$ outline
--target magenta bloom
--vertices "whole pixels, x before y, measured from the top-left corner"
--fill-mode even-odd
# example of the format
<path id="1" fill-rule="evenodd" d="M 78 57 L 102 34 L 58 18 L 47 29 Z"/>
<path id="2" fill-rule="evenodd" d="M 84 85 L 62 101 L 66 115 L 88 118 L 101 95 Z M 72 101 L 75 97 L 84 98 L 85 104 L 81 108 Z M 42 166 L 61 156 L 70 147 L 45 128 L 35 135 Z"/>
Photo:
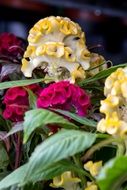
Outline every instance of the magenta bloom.
<path id="1" fill-rule="evenodd" d="M 0 34 L 0 58 L 3 59 L 11 60 L 13 62 L 17 63 L 21 61 L 25 48 L 25 44 L 24 40 L 23 40 L 20 38 L 10 33 L 4 33 Z"/>
<path id="2" fill-rule="evenodd" d="M 60 109 L 76 113 L 77 114 L 80 116 L 85 116 L 87 112 L 87 110 L 90 106 L 90 98 L 86 93 L 84 90 L 77 86 L 68 82 L 69 81 L 62 81 L 55 83 L 51 84 L 46 88 L 42 90 L 37 100 L 37 107 L 40 108 L 46 108 L 50 109 L 51 108 Z"/>
<path id="3" fill-rule="evenodd" d="M 8 119 L 14 122 L 23 121 L 24 114 L 28 109 L 29 111 L 29 105 L 28 94 L 27 90 L 26 90 L 22 87 L 13 87 L 15 88 L 11 88 L 6 91 L 3 102 L 6 106 L 4 111 L 3 112 L 3 117 L 6 119 Z M 41 89 L 39 85 L 33 84 L 35 85 L 30 85 L 25 87 L 28 88 L 32 90 L 36 95 L 38 95 L 40 90 Z"/>

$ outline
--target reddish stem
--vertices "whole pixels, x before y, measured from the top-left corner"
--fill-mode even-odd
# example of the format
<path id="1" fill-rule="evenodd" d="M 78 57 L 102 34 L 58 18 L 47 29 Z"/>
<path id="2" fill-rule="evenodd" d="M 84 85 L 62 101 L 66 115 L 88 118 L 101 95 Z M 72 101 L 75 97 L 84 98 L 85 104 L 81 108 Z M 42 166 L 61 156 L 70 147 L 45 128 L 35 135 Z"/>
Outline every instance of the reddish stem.
<path id="1" fill-rule="evenodd" d="M 15 149 L 16 156 L 15 161 L 15 169 L 19 167 L 21 159 L 21 137 L 19 132 L 17 135 L 17 141 Z"/>

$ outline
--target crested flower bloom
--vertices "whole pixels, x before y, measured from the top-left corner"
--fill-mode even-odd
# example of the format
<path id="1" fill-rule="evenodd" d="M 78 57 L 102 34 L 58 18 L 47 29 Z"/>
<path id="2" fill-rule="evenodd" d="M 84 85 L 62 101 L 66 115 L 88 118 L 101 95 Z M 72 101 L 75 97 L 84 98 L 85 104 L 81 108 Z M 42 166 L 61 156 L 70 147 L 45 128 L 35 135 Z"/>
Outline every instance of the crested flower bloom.
<path id="1" fill-rule="evenodd" d="M 32 28 L 29 33 L 28 40 L 28 46 L 24 54 L 22 61 L 22 71 L 26 77 L 31 77 L 32 73 L 35 68 L 40 68 L 45 76 L 45 79 L 49 78 L 56 82 L 62 80 L 66 79 L 72 83 L 74 83 L 78 80 L 82 80 L 88 76 L 94 75 L 101 70 L 105 69 L 105 65 L 101 65 L 104 61 L 103 57 L 89 51 L 86 45 L 85 35 L 80 26 L 66 17 L 58 17 L 51 16 L 46 18 L 39 20 Z M 94 66 L 97 69 L 93 69 Z M 92 70 L 90 70 L 91 68 L 92 66 Z"/>
<path id="2" fill-rule="evenodd" d="M 46 18 L 42 19 L 35 24 L 29 33 L 28 40 L 29 44 L 23 58 L 22 63 L 22 71 L 26 77 L 31 77 L 34 69 L 38 67 L 42 69 L 42 71 L 45 75 L 45 78 L 49 77 L 53 79 L 56 83 L 57 81 L 65 79 L 70 81 L 73 83 L 78 79 L 85 79 L 85 72 L 90 66 L 90 53 L 87 48 L 85 42 L 85 36 L 83 32 L 78 24 L 73 22 L 68 18 L 51 16 Z"/>
<path id="3" fill-rule="evenodd" d="M 0 34 L 0 57 L 1 59 L 5 59 L 9 60 L 8 59 L 13 63 L 19 63 L 21 61 L 24 51 L 25 47 L 25 43 L 24 42 L 21 38 L 17 37 L 14 35 L 10 33 L 4 33 Z"/>
<path id="4" fill-rule="evenodd" d="M 88 171 L 89 171 L 92 176 L 95 177 L 98 175 L 100 170 L 102 166 L 102 161 L 94 162 L 93 164 L 93 161 L 88 161 L 85 165 L 84 163 L 84 168 Z"/>
<path id="5" fill-rule="evenodd" d="M 33 85 L 26 86 L 25 88 L 22 87 L 16 87 L 8 89 L 5 94 L 3 102 L 5 104 L 5 108 L 3 112 L 3 117 L 6 119 L 8 119 L 14 122 L 23 121 L 24 114 L 29 108 L 29 103 L 28 94 L 27 89 L 30 89 L 32 91 L 33 91 L 37 96 L 40 90 L 40 86 L 35 84 Z"/>
<path id="6" fill-rule="evenodd" d="M 88 74 L 88 75 L 93 76 L 103 70 L 107 68 L 107 64 L 103 56 L 100 55 L 96 53 L 91 53 L 90 58 L 90 68 Z"/>
<path id="7" fill-rule="evenodd" d="M 91 182 L 87 182 L 87 187 L 83 190 L 98 190 L 98 189 L 97 185 Z"/>
<path id="8" fill-rule="evenodd" d="M 127 109 L 126 104 L 127 106 L 127 67 L 125 68 L 119 68 L 108 77 L 105 82 L 104 95 L 105 93 L 106 99 L 102 101 L 101 100 L 101 104 L 100 111 L 105 114 L 106 117 L 100 120 L 99 124 L 98 122 L 97 130 L 104 133 L 106 132 L 114 136 L 121 136 L 126 135 L 127 131 L 127 118 L 126 120 Z"/>
<path id="9" fill-rule="evenodd" d="M 66 172 L 64 172 L 61 176 L 55 177 L 53 179 L 53 183 L 50 184 L 51 187 L 56 188 L 64 188 L 64 190 L 80 190 L 79 186 L 78 184 L 81 180 L 73 175 L 72 172 L 68 171 Z"/>
<path id="10" fill-rule="evenodd" d="M 89 107 L 90 107 L 90 98 L 86 93 L 84 90 L 77 86 L 68 82 L 69 81 L 62 81 L 55 83 L 51 84 L 46 88 L 45 88 L 41 91 L 40 95 L 37 100 L 37 106 L 40 108 L 48 108 L 48 109 L 52 108 L 65 110 L 73 112 L 79 115 L 80 116 L 85 116 Z"/>

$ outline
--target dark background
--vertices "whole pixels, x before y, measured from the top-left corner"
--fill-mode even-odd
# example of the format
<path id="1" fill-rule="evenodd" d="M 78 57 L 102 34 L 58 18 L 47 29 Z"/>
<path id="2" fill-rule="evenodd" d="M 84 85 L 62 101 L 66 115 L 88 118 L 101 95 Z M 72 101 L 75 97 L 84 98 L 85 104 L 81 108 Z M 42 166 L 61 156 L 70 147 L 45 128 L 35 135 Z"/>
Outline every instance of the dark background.
<path id="1" fill-rule="evenodd" d="M 0 33 L 5 32 L 10 32 L 15 34 L 25 39 L 27 38 L 28 32 L 31 27 L 40 19 L 52 15 L 57 16 L 57 15 L 61 16 L 65 16 L 70 18 L 74 21 L 78 22 L 86 33 L 87 46 L 92 50 L 90 51 L 101 53 L 107 60 L 109 59 L 115 64 L 119 64 L 127 62 L 127 0 L 122 0 L 120 1 L 114 0 L 57 0 L 0 0 Z"/>

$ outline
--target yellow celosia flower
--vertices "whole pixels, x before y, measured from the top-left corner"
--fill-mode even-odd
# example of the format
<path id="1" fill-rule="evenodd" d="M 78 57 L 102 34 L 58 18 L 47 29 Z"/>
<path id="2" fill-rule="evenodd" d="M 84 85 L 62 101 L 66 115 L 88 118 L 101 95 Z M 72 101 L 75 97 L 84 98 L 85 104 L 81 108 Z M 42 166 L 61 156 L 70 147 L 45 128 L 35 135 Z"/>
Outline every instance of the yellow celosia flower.
<path id="1" fill-rule="evenodd" d="M 85 165 L 84 163 L 84 168 L 88 171 L 89 171 L 92 176 L 94 177 L 98 175 L 100 170 L 102 166 L 102 161 L 100 161 L 93 163 L 92 161 L 88 161 Z"/>
<path id="2" fill-rule="evenodd" d="M 61 19 L 60 26 L 60 31 L 66 35 L 72 34 L 76 35 L 78 32 L 78 30 L 76 24 L 70 21 L 70 20 L 66 18 L 62 20 Z"/>
<path id="3" fill-rule="evenodd" d="M 98 73 L 103 70 L 107 69 L 107 63 L 105 61 L 104 57 L 103 57 L 96 53 L 91 53 L 90 58 L 90 68 L 88 73 L 91 77 L 92 76 Z"/>
<path id="4" fill-rule="evenodd" d="M 127 135 L 127 122 L 121 121 L 121 125 L 119 129 L 119 133 L 118 134 L 122 137 L 126 135 Z"/>
<path id="5" fill-rule="evenodd" d="M 34 68 L 34 65 L 31 66 L 33 67 L 29 67 L 29 63 L 26 59 L 22 59 L 22 72 L 25 72 L 28 77 L 31 77 L 30 73 L 31 73 Z"/>
<path id="6" fill-rule="evenodd" d="M 46 43 L 46 51 L 47 55 L 52 56 L 54 56 L 58 58 L 62 57 L 64 54 L 64 44 L 63 43 L 53 42 L 50 42 Z"/>
<path id="7" fill-rule="evenodd" d="M 87 182 L 87 187 L 83 190 L 98 190 L 98 189 L 97 185 L 91 182 Z"/>
<path id="8" fill-rule="evenodd" d="M 104 93 L 107 97 L 108 94 L 117 95 L 121 94 L 121 90 L 120 86 L 122 81 L 122 84 L 126 77 L 125 76 L 125 75 L 124 71 L 120 68 L 118 69 L 114 72 L 106 79 L 105 84 Z"/>
<path id="9" fill-rule="evenodd" d="M 61 17 L 53 17 L 53 16 L 42 19 L 36 23 L 30 31 L 28 38 L 29 45 L 24 55 L 23 61 L 23 65 L 21 69 L 25 76 L 27 77 L 31 77 L 32 75 L 33 70 L 37 67 L 41 67 L 46 74 L 46 77 L 54 78 L 54 81 L 58 81 L 63 79 L 67 79 L 71 82 L 75 82 L 78 78 L 82 79 L 84 78 L 85 70 L 89 68 L 90 66 L 89 61 L 90 63 L 89 55 L 90 57 L 90 53 L 87 49 L 85 43 L 84 34 L 78 24 L 74 23 L 70 19 Z M 25 58 L 29 58 L 28 64 L 27 67 L 24 67 L 24 59 L 27 59 Z M 82 50 L 85 51 L 85 58 L 84 56 L 83 58 L 81 54 Z M 78 66 L 80 69 L 77 70 Z"/>
<path id="10" fill-rule="evenodd" d="M 67 47 L 65 47 L 65 59 L 70 62 L 74 62 L 76 59 L 76 58 L 73 54 L 73 52 L 71 48 Z"/>
<path id="11" fill-rule="evenodd" d="M 81 57 L 82 59 L 86 59 L 86 60 L 90 58 L 90 53 L 87 49 L 83 49 L 81 53 Z"/>
<path id="12" fill-rule="evenodd" d="M 25 71 L 28 66 L 28 61 L 26 59 L 22 59 L 22 72 L 24 69 Z"/>
<path id="13" fill-rule="evenodd" d="M 86 77 L 85 72 L 82 68 L 81 66 L 80 68 L 76 69 L 72 72 L 71 71 L 72 83 L 74 81 L 75 83 L 75 79 L 84 79 Z"/>
<path id="14" fill-rule="evenodd" d="M 42 33 L 46 33 L 47 34 L 51 32 L 52 30 L 52 25 L 51 21 L 46 19 L 42 19 L 39 23 L 40 29 L 42 32 Z"/>
<path id="15" fill-rule="evenodd" d="M 46 18 L 42 19 L 35 24 L 29 33 L 28 40 L 29 43 L 22 62 L 22 71 L 26 77 L 31 77 L 34 69 L 38 67 L 43 70 L 43 74 L 45 74 L 45 78 L 52 78 L 53 81 L 58 81 L 63 79 L 68 80 L 73 83 L 78 79 L 84 79 L 84 75 L 86 70 L 90 68 L 90 64 L 91 54 L 88 50 L 85 43 L 85 36 L 83 32 L 78 24 L 73 22 L 68 18 L 51 16 Z M 24 59 L 28 60 L 27 61 L 27 67 L 24 67 Z"/>
<path id="16" fill-rule="evenodd" d="M 100 110 L 101 112 L 107 114 L 111 113 L 116 109 L 119 104 L 119 97 L 115 96 L 111 95 L 113 96 L 109 95 L 108 96 L 105 100 L 101 101 L 101 105 Z"/>
<path id="17" fill-rule="evenodd" d="M 106 132 L 107 125 L 106 124 L 106 120 L 104 118 L 102 119 L 98 122 L 97 129 L 99 132 L 104 133 Z"/>
<path id="18" fill-rule="evenodd" d="M 39 32 L 40 33 L 35 34 L 37 33 L 33 34 L 31 34 L 28 36 L 28 40 L 31 44 L 29 45 L 33 45 L 35 42 L 35 44 L 39 41 L 42 36 L 43 35 Z"/>
<path id="19" fill-rule="evenodd" d="M 105 83 L 104 94 L 107 96 L 105 100 L 101 101 L 101 104 L 100 111 L 105 114 L 105 119 L 103 119 L 98 123 L 97 130 L 101 132 L 106 132 L 112 135 L 117 136 L 122 136 L 127 134 L 127 118 L 126 120 L 127 109 L 126 104 L 127 106 L 127 67 L 125 68 L 120 68 L 118 69 L 114 72 L 107 78 Z"/>
<path id="20" fill-rule="evenodd" d="M 79 188 L 78 184 L 81 180 L 78 178 L 74 176 L 73 175 L 70 171 L 66 171 L 68 172 L 64 172 L 61 176 L 55 177 L 53 179 L 53 183 L 50 184 L 51 187 L 56 188 L 60 188 L 60 187 L 65 189 L 66 190 L 78 190 Z"/>
<path id="21" fill-rule="evenodd" d="M 121 136 L 126 135 L 127 131 L 127 123 L 119 119 L 119 118 L 116 112 L 114 112 L 105 119 L 100 120 L 99 124 L 98 122 L 97 130 L 103 133 L 107 132 L 107 133 L 115 136 L 118 135 L 116 136 Z"/>
<path id="22" fill-rule="evenodd" d="M 41 44 L 43 45 L 39 45 L 36 49 L 36 53 L 35 51 L 36 56 L 40 56 L 45 54 L 46 50 L 46 45 L 45 44 Z M 28 45 L 28 47 L 29 47 L 29 46 Z"/>
<path id="23" fill-rule="evenodd" d="M 26 52 L 25 50 L 24 57 L 26 58 L 31 57 L 29 56 L 33 57 L 35 52 L 35 47 L 33 46 L 28 46 Z"/>
<path id="24" fill-rule="evenodd" d="M 127 98 L 127 81 L 123 81 L 123 83 L 121 85 L 121 91 L 124 98 Z"/>
<path id="25" fill-rule="evenodd" d="M 118 116 L 117 113 L 118 112 L 113 112 L 112 114 L 108 115 L 106 119 L 103 119 L 98 123 L 97 130 L 101 131 L 102 133 L 105 132 L 106 132 L 112 135 L 115 135 L 118 131 L 121 125 L 121 121 L 120 121 Z"/>

